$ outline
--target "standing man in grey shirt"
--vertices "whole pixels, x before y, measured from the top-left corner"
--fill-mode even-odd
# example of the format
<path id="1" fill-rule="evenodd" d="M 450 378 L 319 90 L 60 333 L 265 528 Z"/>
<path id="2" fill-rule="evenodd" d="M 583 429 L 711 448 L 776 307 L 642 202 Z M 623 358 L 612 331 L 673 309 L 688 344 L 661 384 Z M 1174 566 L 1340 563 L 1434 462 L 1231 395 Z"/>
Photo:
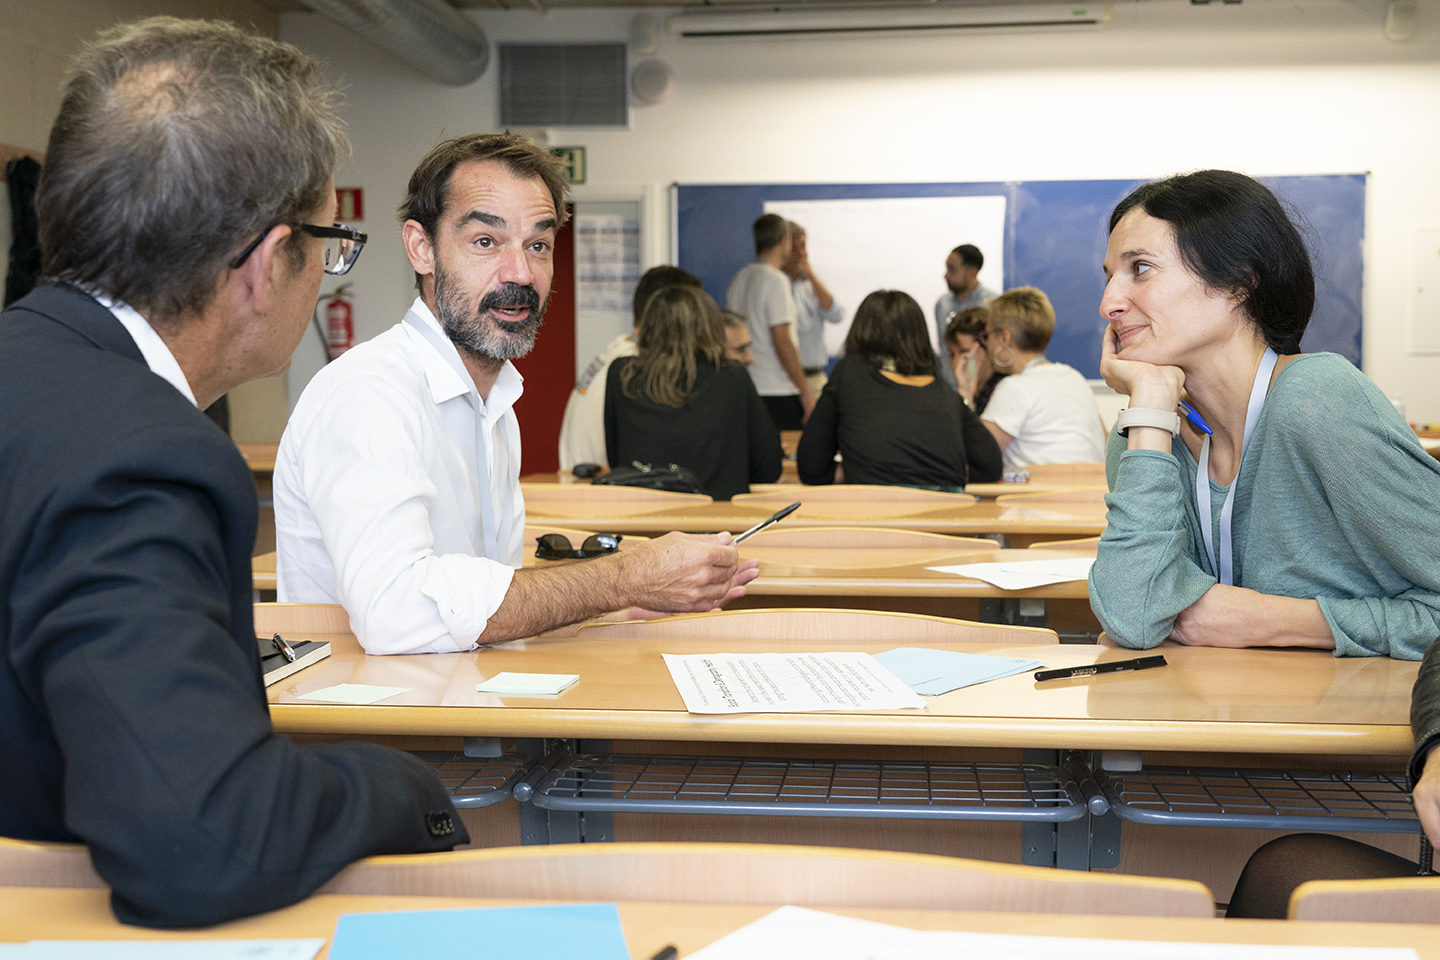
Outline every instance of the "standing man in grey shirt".
<path id="1" fill-rule="evenodd" d="M 755 221 L 752 228 L 757 252 L 756 260 L 740 270 L 730 284 L 727 293 L 727 308 L 747 318 L 752 336 L 754 360 L 750 372 L 758 392 L 778 430 L 800 430 L 813 408 L 815 400 L 806 381 L 795 336 L 796 312 L 789 279 L 781 269 L 789 257 L 791 241 L 786 220 L 777 214 L 765 214 Z"/>
<path id="2" fill-rule="evenodd" d="M 947 255 L 944 277 L 948 290 L 937 301 L 934 308 L 935 322 L 935 343 L 938 357 L 946 357 L 945 334 L 948 317 L 952 314 L 976 306 L 981 306 L 998 293 L 980 284 L 978 277 L 984 263 L 984 257 L 979 248 L 971 244 L 961 244 Z M 936 365 L 940 375 L 954 389 L 956 385 L 953 372 L 945 362 Z"/>
<path id="3" fill-rule="evenodd" d="M 828 289 L 815 275 L 808 259 L 805 227 L 788 220 L 791 249 L 782 271 L 789 277 L 797 314 L 796 329 L 800 359 L 812 396 L 817 399 L 826 382 L 825 372 L 829 358 L 824 339 L 825 323 L 840 324 L 845 311 Z"/>

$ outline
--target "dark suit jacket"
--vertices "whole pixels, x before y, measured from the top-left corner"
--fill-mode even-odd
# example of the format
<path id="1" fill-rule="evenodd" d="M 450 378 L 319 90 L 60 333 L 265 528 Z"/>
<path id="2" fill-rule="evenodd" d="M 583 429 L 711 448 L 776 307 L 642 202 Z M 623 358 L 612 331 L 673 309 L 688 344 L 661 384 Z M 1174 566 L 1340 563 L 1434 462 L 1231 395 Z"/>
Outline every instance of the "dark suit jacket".
<path id="1" fill-rule="evenodd" d="M 17 838 L 85 842 L 100 875 L 114 888 L 112 904 L 120 920 L 155 926 L 203 925 L 275 908 L 303 898 L 350 861 L 369 854 L 443 850 L 468 839 L 443 789 L 424 763 L 408 755 L 367 744 L 297 747 L 271 729 L 254 641 L 250 556 L 256 533 L 256 498 L 250 473 L 230 440 L 144 362 L 131 337 L 108 310 L 72 288 L 41 287 L 0 315 L 0 612 L 0 834 Z"/>

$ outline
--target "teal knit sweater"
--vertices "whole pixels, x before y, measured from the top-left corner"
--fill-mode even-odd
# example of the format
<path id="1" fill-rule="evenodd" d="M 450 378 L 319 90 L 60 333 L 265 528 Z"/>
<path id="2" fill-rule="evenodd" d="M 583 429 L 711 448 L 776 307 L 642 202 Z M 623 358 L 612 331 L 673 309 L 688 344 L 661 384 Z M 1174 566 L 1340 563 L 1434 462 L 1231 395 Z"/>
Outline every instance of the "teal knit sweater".
<path id="1" fill-rule="evenodd" d="M 1234 585 L 1273 595 L 1318 600 L 1334 637 L 1336 655 L 1420 659 L 1440 632 L 1440 463 L 1428 454 L 1379 389 L 1343 357 L 1324 353 L 1302 356 L 1284 367 L 1272 386 L 1240 470 L 1232 518 Z M 1151 648 L 1169 636 L 1175 618 L 1218 581 L 1204 548 L 1194 488 L 1198 465 L 1181 439 L 1174 440 L 1171 453 L 1126 449 L 1127 440 L 1112 432 L 1107 450 L 1108 522 L 1090 576 L 1090 603 L 1106 632 L 1124 647 Z M 1211 482 L 1214 530 L 1229 487 Z"/>

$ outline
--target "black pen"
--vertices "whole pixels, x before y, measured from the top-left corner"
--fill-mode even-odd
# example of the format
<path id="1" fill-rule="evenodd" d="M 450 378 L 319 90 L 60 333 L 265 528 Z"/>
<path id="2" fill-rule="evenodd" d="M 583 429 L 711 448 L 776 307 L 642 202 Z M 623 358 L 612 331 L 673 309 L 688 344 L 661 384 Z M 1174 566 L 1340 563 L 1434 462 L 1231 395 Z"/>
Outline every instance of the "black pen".
<path id="1" fill-rule="evenodd" d="M 1038 671 L 1033 675 L 1036 682 L 1060 679 L 1080 678 L 1102 674 L 1147 669 L 1167 665 L 1163 655 L 1156 655 L 1127 660 L 1105 662 L 1093 665 L 1059 669 Z"/>
<path id="2" fill-rule="evenodd" d="M 801 503 L 797 501 L 777 512 L 767 519 L 750 528 L 734 538 L 732 543 L 738 543 L 757 533 L 787 516 L 799 507 Z"/>
<path id="3" fill-rule="evenodd" d="M 649 960 L 674 960 L 678 955 L 678 949 L 673 945 L 667 945 L 653 955 Z"/>

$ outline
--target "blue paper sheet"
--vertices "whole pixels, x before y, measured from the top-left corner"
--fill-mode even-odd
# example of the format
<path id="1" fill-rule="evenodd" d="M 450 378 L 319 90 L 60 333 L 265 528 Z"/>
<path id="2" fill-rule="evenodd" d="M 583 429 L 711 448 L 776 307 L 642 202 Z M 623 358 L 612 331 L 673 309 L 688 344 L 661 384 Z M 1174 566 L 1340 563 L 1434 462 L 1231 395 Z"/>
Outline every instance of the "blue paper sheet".
<path id="1" fill-rule="evenodd" d="M 631 960 L 615 903 L 550 906 L 408 911 L 343 915 L 338 922 L 328 960 L 391 960 L 398 957 L 464 958 L 468 960 L 570 960 L 578 956 L 593 960 Z"/>
<path id="2" fill-rule="evenodd" d="M 1037 660 L 992 656 L 922 648 L 897 648 L 874 655 L 876 659 L 916 693 L 925 696 L 936 696 L 960 688 L 1040 668 L 1045 665 Z"/>

